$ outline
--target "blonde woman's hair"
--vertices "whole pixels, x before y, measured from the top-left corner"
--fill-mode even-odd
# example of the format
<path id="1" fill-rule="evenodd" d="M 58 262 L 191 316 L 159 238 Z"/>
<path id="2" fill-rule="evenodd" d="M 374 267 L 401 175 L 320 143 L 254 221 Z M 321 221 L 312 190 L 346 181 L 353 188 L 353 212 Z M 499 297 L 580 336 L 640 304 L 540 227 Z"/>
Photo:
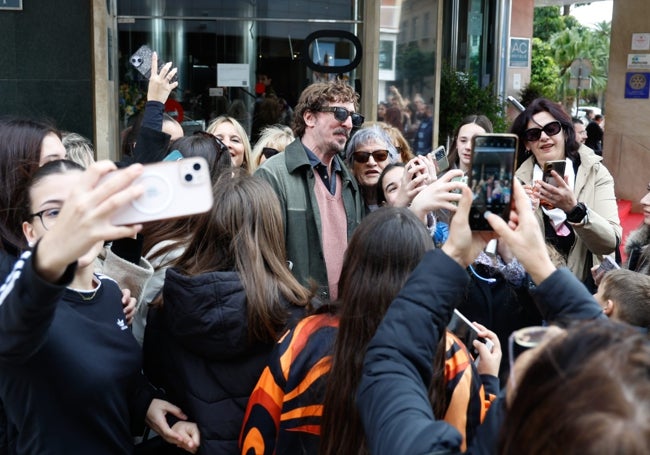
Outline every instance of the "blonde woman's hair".
<path id="1" fill-rule="evenodd" d="M 94 149 L 93 144 L 85 137 L 79 134 L 71 132 L 64 132 L 62 135 L 62 142 L 66 150 L 65 158 L 74 162 L 86 168 L 95 162 Z"/>
<path id="2" fill-rule="evenodd" d="M 260 136 L 252 151 L 252 167 L 251 172 L 254 172 L 257 167 L 261 164 L 262 152 L 264 148 L 273 148 L 280 152 L 284 152 L 284 150 L 295 138 L 292 131 L 288 126 L 279 124 L 264 127 L 261 131 Z"/>
<path id="3" fill-rule="evenodd" d="M 251 147 L 249 137 L 241 123 L 234 118 L 226 115 L 223 115 L 218 117 L 210 123 L 206 130 L 210 134 L 216 135 L 215 132 L 218 126 L 228 122 L 232 124 L 240 137 L 244 146 L 244 155 L 241 167 L 248 172 L 252 172 Z"/>

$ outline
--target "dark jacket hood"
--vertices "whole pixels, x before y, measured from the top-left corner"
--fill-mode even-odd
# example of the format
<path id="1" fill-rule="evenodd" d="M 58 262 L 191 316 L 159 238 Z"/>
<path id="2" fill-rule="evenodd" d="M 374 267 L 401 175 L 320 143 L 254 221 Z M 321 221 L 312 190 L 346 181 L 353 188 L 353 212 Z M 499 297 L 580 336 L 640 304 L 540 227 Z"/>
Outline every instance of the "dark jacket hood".
<path id="1" fill-rule="evenodd" d="M 246 352 L 251 346 L 248 340 L 247 313 L 246 296 L 238 273 L 233 271 L 212 272 L 191 276 L 182 275 L 175 269 L 171 268 L 166 271 L 165 284 L 163 290 L 163 299 L 165 322 L 172 336 L 186 349 L 202 356 L 214 359 L 226 359 L 236 357 Z"/>

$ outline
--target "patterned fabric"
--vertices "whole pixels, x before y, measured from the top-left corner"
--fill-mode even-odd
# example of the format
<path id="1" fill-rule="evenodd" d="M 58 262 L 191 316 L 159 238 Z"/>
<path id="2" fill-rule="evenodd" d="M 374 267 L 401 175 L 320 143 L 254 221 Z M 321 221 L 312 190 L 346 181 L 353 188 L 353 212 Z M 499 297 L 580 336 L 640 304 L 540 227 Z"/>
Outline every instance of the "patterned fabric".
<path id="1" fill-rule="evenodd" d="M 283 336 L 269 357 L 268 365 L 264 370 L 249 400 L 240 437 L 240 446 L 243 454 L 312 454 L 318 452 L 320 433 L 320 422 L 328 372 L 330 368 L 331 354 L 336 337 L 339 322 L 338 317 L 327 314 L 320 314 L 305 318 L 293 329 Z"/>
<path id="2" fill-rule="evenodd" d="M 497 390 L 487 391 L 466 347 L 453 333 L 447 331 L 446 336 L 445 371 L 446 396 L 448 405 L 444 420 L 455 427 L 463 436 L 462 451 L 466 450 L 468 444 L 474 437 L 478 426 L 484 419 L 491 404 L 496 398 Z"/>
<path id="3" fill-rule="evenodd" d="M 277 454 L 309 454 L 318 453 L 320 427 L 327 377 L 329 372 L 332 350 L 338 327 L 338 317 L 324 314 L 309 317 L 303 320 L 280 340 L 270 357 L 268 365 L 263 372 L 249 400 L 240 439 L 241 453 L 246 455 Z M 463 450 L 475 435 L 476 427 L 482 422 L 491 403 L 496 397 L 496 390 L 488 394 L 466 348 L 456 336 L 447 331 L 445 376 L 448 407 L 444 420 L 454 426 L 463 436 Z"/>

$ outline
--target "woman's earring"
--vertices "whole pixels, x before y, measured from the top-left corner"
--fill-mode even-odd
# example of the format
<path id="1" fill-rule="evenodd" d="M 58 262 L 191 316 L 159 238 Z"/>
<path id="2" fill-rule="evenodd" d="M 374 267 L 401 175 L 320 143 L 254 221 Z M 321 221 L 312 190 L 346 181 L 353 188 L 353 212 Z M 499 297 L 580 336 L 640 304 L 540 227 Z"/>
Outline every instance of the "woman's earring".
<path id="1" fill-rule="evenodd" d="M 33 248 L 35 244 L 34 242 L 30 241 L 28 241 L 28 246 L 31 248 Z"/>

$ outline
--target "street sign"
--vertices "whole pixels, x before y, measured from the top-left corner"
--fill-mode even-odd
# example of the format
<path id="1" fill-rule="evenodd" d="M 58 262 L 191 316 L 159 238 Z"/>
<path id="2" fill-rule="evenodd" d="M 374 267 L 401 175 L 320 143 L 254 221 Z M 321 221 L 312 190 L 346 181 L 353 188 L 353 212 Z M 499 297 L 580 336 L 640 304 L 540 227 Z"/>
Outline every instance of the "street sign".
<path id="1" fill-rule="evenodd" d="M 570 70 L 572 77 L 577 78 L 585 78 L 589 77 L 592 71 L 592 65 L 589 59 L 581 58 L 577 58 L 571 63 Z"/>
<path id="2" fill-rule="evenodd" d="M 591 83 L 592 81 L 590 77 L 586 77 L 578 78 L 571 77 L 569 83 L 569 88 L 572 89 L 591 89 Z"/>

